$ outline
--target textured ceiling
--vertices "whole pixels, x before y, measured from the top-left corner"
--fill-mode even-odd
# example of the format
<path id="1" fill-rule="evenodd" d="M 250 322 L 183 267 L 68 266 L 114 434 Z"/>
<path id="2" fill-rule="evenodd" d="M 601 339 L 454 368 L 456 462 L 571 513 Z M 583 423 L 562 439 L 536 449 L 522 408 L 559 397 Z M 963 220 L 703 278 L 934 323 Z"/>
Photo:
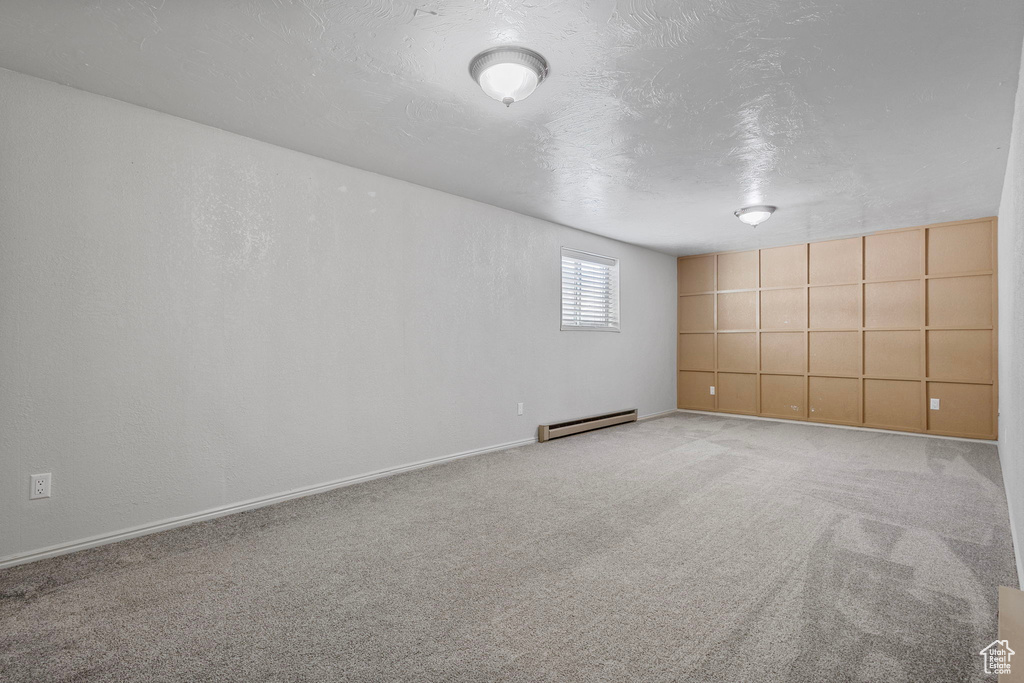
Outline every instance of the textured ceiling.
<path id="1" fill-rule="evenodd" d="M 611 237 L 677 254 L 789 243 L 996 213 L 1001 189 L 1024 29 L 1024 4 L 1018 0 L 584 0 L 334 1 L 228 0 L 4 0 L 0 6 L 0 66 L 168 113 L 308 153 Z M 507 108 L 485 96 L 468 76 L 468 62 L 479 50 L 505 43 L 525 45 L 546 55 L 552 74 L 530 98 Z M 755 202 L 778 204 L 777 216 L 754 231 L 733 218 L 732 210 Z"/>

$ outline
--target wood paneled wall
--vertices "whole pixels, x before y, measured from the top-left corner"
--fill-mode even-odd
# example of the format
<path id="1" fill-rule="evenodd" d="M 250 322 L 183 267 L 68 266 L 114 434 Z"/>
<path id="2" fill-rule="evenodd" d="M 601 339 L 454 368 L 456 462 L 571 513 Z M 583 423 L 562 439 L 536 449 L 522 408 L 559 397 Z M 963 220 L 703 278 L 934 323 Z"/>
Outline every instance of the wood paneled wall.
<path id="1" fill-rule="evenodd" d="M 678 407 L 986 439 L 997 439 L 996 228 L 994 217 L 883 232 L 860 237 L 759 250 L 681 257 L 678 262 Z M 939 410 L 930 409 L 930 399 L 939 399 Z"/>

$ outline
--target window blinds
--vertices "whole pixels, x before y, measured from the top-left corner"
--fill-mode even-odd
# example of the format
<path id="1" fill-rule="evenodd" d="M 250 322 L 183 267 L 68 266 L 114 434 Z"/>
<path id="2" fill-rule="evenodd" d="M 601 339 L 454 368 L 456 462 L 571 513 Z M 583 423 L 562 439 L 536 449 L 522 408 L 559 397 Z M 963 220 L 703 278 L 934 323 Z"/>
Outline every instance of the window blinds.
<path id="1" fill-rule="evenodd" d="M 618 259 L 611 258 L 563 248 L 561 252 L 561 330 L 596 330 L 619 331 L 619 300 Z"/>

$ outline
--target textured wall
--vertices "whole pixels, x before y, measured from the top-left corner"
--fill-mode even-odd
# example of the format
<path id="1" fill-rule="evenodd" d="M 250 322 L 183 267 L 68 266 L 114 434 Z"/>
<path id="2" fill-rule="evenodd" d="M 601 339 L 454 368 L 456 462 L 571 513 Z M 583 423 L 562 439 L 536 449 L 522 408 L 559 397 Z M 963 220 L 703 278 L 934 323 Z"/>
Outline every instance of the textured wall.
<path id="1" fill-rule="evenodd" d="M 0 558 L 345 477 L 531 437 L 540 422 L 631 406 L 646 415 L 674 409 L 675 260 L 671 257 L 348 167 L 15 73 L 0 71 L 0 328 Z M 622 333 L 559 332 L 559 249 L 561 245 L 621 258 Z M 53 472 L 53 498 L 28 501 L 29 474 Z M 526 402 L 526 415 L 516 416 L 516 402 Z"/>
<path id="2" fill-rule="evenodd" d="M 999 371 L 999 398 L 1000 402 L 999 447 L 1014 533 L 1019 577 L 1024 581 L 1024 452 L 1024 325 L 1024 64 L 1018 86 L 1009 155 L 998 218 L 999 262 L 999 344 L 1000 348 Z"/>

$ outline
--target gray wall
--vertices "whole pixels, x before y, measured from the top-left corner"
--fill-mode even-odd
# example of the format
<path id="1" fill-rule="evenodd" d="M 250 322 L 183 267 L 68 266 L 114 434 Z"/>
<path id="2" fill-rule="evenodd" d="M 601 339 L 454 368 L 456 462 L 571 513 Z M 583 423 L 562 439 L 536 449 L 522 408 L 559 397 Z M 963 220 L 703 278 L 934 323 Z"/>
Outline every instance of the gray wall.
<path id="1" fill-rule="evenodd" d="M 632 406 L 645 415 L 674 410 L 675 258 L 326 161 L 9 71 L 0 71 L 0 449 L 0 561 L 72 542 L 427 459 L 529 439 L 540 423 Z M 622 333 L 559 332 L 559 247 L 563 245 L 621 258 Z M 29 475 L 53 472 L 53 498 L 28 501 Z"/>
<path id="2" fill-rule="evenodd" d="M 1024 564 L 1022 558 L 1024 539 L 1024 62 L 1022 62 L 1021 76 L 1018 84 L 1008 162 L 998 217 L 999 291 L 999 449 L 1014 535 L 1019 580 L 1024 581 Z"/>

